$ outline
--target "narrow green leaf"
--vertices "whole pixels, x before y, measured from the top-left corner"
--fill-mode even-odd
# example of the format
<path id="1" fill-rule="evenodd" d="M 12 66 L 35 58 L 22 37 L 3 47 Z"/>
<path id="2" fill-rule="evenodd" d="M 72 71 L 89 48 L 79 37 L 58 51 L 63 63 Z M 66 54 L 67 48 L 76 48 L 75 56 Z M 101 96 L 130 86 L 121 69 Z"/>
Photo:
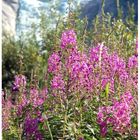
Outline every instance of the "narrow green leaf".
<path id="1" fill-rule="evenodd" d="M 110 83 L 107 83 L 105 90 L 105 92 L 107 100 L 108 100 L 109 89 L 110 87 Z"/>

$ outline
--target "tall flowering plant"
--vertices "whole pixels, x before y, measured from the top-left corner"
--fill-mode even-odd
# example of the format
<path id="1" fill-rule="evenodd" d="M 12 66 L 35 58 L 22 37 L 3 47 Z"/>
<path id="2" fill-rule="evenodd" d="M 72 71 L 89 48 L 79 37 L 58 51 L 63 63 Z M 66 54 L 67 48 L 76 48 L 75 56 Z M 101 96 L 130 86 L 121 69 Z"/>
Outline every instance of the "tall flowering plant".
<path id="1" fill-rule="evenodd" d="M 44 139 L 71 139 L 82 140 L 90 138 L 99 139 L 104 137 L 111 139 L 115 137 L 124 138 L 137 137 L 137 108 L 137 70 L 138 64 L 137 55 L 132 55 L 127 61 L 114 52 L 110 52 L 109 48 L 101 44 L 92 47 L 85 51 L 78 48 L 77 37 L 76 33 L 73 28 L 63 32 L 62 34 L 59 48 L 50 54 L 48 59 L 46 85 L 43 89 L 36 84 L 26 88 L 26 78 L 22 75 L 16 75 L 13 87 L 13 95 L 16 90 L 17 97 L 14 104 L 12 104 L 11 99 L 3 99 L 3 131 L 8 131 L 10 127 L 9 119 L 12 115 L 12 120 L 15 124 L 19 133 L 19 138 L 43 140 Z M 11 107 L 14 112 L 10 112 Z"/>

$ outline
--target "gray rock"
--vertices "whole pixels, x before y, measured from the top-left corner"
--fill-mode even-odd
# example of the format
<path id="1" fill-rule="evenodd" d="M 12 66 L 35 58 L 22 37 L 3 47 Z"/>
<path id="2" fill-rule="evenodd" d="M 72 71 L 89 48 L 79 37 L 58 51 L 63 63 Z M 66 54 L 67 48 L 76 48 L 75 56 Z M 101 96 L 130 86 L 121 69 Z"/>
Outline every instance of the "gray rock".
<path id="1" fill-rule="evenodd" d="M 92 24 L 92 20 L 97 16 L 95 15 L 100 15 L 101 13 L 101 8 L 102 0 L 92 0 L 88 1 L 89 2 L 83 4 L 82 7 L 81 18 L 82 18 L 86 16 L 87 16 L 89 23 L 90 26 Z M 138 0 L 119 0 L 119 4 L 122 9 L 123 13 L 123 18 L 125 19 L 126 16 L 130 14 L 128 10 L 128 1 L 131 6 L 133 5 L 131 4 L 134 4 L 134 8 L 135 12 L 134 19 L 137 24 L 138 16 Z M 112 17 L 117 17 L 117 7 L 116 0 L 105 0 L 105 4 L 104 11 L 106 13 L 111 13 Z"/>
<path id="2" fill-rule="evenodd" d="M 17 0 L 2 0 L 2 25 L 3 35 L 8 34 L 12 36 L 16 34 L 16 20 L 18 12 L 19 6 L 19 1 Z"/>

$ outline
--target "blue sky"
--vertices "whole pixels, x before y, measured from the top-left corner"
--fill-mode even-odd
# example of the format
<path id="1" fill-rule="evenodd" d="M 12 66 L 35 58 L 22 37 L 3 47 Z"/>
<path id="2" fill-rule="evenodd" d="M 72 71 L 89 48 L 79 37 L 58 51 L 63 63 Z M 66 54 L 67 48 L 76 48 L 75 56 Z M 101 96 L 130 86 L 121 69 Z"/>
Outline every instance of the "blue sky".
<path id="1" fill-rule="evenodd" d="M 19 18 L 18 18 L 20 22 L 17 22 L 17 32 L 21 32 L 21 31 L 25 32 L 28 31 L 32 23 L 39 24 L 39 19 L 38 21 L 40 14 L 41 10 L 39 9 L 44 9 L 44 12 L 45 10 L 47 15 L 50 12 L 49 9 L 54 3 L 54 5 L 59 2 L 60 4 L 59 9 L 58 7 L 58 12 L 63 13 L 67 7 L 68 6 L 67 4 L 67 0 L 20 0 L 20 7 L 19 14 Z M 84 0 L 76 0 L 77 3 L 79 3 Z M 47 2 L 44 2 L 45 1 Z"/>

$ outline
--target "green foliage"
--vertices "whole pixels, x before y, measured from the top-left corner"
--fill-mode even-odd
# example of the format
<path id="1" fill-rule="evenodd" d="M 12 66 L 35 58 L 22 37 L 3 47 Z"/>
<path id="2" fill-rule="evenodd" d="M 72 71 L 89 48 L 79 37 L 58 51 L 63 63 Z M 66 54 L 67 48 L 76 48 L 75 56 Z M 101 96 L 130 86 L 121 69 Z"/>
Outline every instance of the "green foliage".
<path id="1" fill-rule="evenodd" d="M 134 51 L 135 47 L 135 43 L 137 32 L 137 25 L 134 23 L 133 14 L 134 16 L 133 5 L 130 9 L 130 13 L 124 22 L 121 16 L 121 12 L 119 12 L 117 19 L 112 19 L 112 16 L 109 14 L 105 14 L 102 8 L 102 16 L 97 15 L 93 21 L 93 25 L 88 28 L 88 20 L 86 16 L 83 20 L 79 18 L 80 13 L 79 10 L 75 11 L 71 11 L 71 9 L 68 9 L 68 18 L 64 19 L 63 17 L 55 18 L 58 16 L 54 11 L 53 16 L 56 22 L 54 29 L 50 28 L 52 22 L 50 19 L 50 17 L 46 18 L 47 17 L 43 11 L 40 20 L 40 24 L 38 25 L 32 24 L 32 31 L 25 35 L 21 35 L 18 40 L 12 39 L 7 38 L 3 39 L 2 50 L 2 78 L 3 88 L 9 89 L 14 78 L 14 75 L 19 74 L 24 74 L 29 79 L 30 84 L 37 82 L 40 88 L 49 83 L 45 83 L 45 79 L 47 71 L 47 60 L 49 56 L 54 50 L 58 50 L 60 43 L 59 39 L 61 34 L 63 30 L 68 28 L 72 28 L 76 31 L 77 35 L 78 45 L 81 51 L 96 45 L 102 42 L 108 47 L 109 47 L 112 52 L 116 52 L 125 59 L 131 56 Z M 44 118 L 46 110 L 51 106 L 57 108 L 53 115 L 49 117 L 45 123 L 40 123 L 39 129 L 44 133 L 46 139 L 57 140 L 55 139 L 78 140 L 83 137 L 86 140 L 95 140 L 99 139 L 102 140 L 101 135 L 100 137 L 99 127 L 96 122 L 97 111 L 99 104 L 103 105 L 106 100 L 108 102 L 110 86 L 109 82 L 106 86 L 105 91 L 100 94 L 101 98 L 100 103 L 98 98 L 95 93 L 92 94 L 96 96 L 89 102 L 85 99 L 79 99 L 77 94 L 72 97 L 69 97 L 69 99 L 66 103 L 56 106 L 52 103 L 51 98 L 47 101 L 48 103 L 44 108 Z M 19 139 L 19 135 L 15 132 L 20 131 L 14 125 L 9 132 L 3 134 L 3 139 Z M 108 140 L 114 138 L 119 139 L 123 139 L 115 133 L 113 137 L 110 133 L 107 137 Z M 136 126 L 137 122 L 138 121 L 134 120 L 134 129 Z M 50 80 L 52 75 L 47 75 Z M 84 106 L 86 106 L 87 110 L 84 110 Z M 59 98 L 56 97 L 56 101 L 57 99 L 59 102 Z M 38 42 L 38 37 L 41 38 Z M 44 132 L 44 128 L 47 130 Z M 36 32 L 39 30 L 39 33 Z"/>
<path id="2" fill-rule="evenodd" d="M 7 38 L 4 41 L 3 39 L 2 50 L 2 68 L 3 78 L 2 76 L 3 83 L 3 87 L 5 86 L 9 86 L 5 84 L 9 84 L 10 83 L 8 82 L 13 80 L 13 76 L 17 73 L 15 72 L 18 72 L 20 68 L 19 67 L 19 49 L 20 49 L 16 42 L 15 41 Z"/>

